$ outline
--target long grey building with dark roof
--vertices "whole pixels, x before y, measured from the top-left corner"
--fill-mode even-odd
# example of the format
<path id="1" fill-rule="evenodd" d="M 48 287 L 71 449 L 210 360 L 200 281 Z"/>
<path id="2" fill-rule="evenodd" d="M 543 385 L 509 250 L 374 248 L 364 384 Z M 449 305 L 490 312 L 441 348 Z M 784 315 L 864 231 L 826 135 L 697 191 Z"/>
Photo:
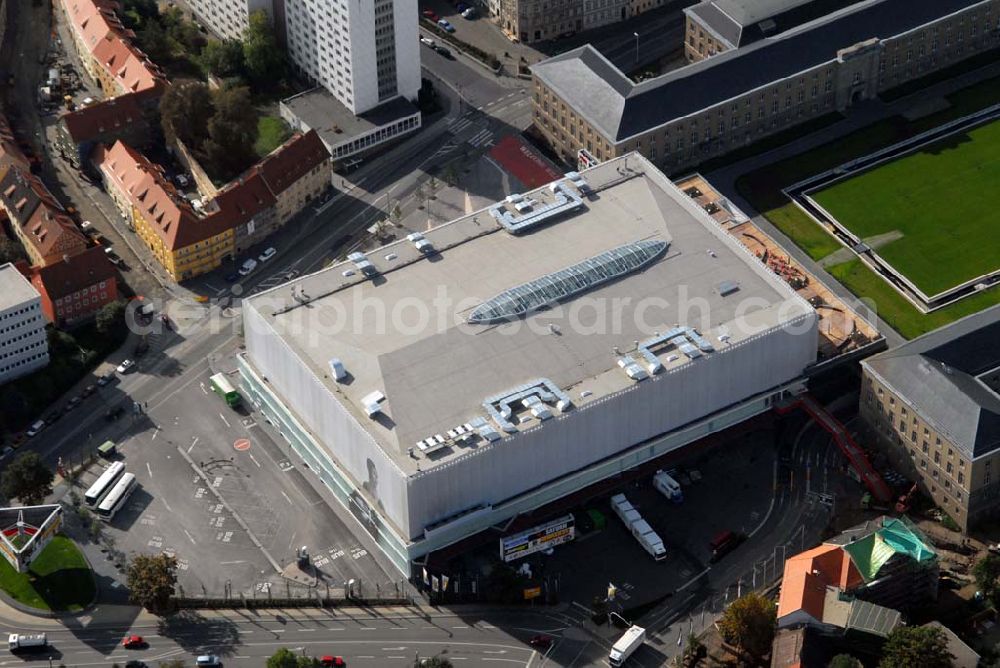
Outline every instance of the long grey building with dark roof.
<path id="1" fill-rule="evenodd" d="M 637 150 L 668 172 L 685 168 L 824 114 L 842 112 L 858 102 L 976 54 L 1000 47 L 1000 0 L 865 0 L 788 30 L 724 52 L 650 80 L 635 84 L 589 44 L 534 65 L 533 113 L 535 126 L 559 154 L 572 163 L 582 148 L 601 161 Z"/>
<path id="2" fill-rule="evenodd" d="M 827 15 L 855 3 L 860 0 L 705 0 L 683 10 L 686 18 L 685 41 L 685 55 L 689 61 L 694 62 L 729 50 L 747 46 L 764 38 L 781 33 L 808 22 Z"/>
<path id="3" fill-rule="evenodd" d="M 926 493 L 965 530 L 1000 509 L 1000 305 L 942 328 L 862 362 L 864 376 L 861 401 L 861 414 L 884 448 L 900 469 L 907 471 L 920 483 Z"/>

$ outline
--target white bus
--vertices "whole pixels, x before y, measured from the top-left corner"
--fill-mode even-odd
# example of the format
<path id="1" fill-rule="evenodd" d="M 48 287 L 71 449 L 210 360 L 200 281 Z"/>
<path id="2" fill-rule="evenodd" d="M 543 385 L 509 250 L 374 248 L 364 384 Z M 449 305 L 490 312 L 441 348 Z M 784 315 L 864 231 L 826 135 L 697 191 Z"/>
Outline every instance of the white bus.
<path id="1" fill-rule="evenodd" d="M 101 502 L 97 510 L 97 515 L 102 521 L 109 522 L 125 503 L 137 485 L 137 480 L 134 474 L 129 473 L 125 473 L 106 497 Z"/>
<path id="2" fill-rule="evenodd" d="M 125 472 L 125 464 L 122 462 L 115 462 L 108 467 L 85 493 L 85 499 L 86 505 L 92 508 L 96 507 Z"/>

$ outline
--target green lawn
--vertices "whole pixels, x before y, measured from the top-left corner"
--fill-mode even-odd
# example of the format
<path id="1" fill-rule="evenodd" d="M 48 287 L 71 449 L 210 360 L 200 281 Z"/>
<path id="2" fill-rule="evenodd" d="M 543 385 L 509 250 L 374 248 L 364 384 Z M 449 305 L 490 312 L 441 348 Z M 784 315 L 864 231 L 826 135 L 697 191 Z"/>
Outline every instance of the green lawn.
<path id="1" fill-rule="evenodd" d="M 1000 265 L 1000 212 L 995 203 L 995 194 L 1000 188 L 1000 122 L 994 122 L 928 145 L 916 152 L 814 193 L 813 198 L 846 227 L 862 238 L 897 231 L 903 236 L 876 249 L 881 256 L 928 295 L 933 295 L 992 271 Z"/>
<path id="2" fill-rule="evenodd" d="M 40 609 L 73 612 L 78 611 L 91 602 L 95 593 L 93 579 L 88 565 L 73 541 L 63 536 L 56 536 L 33 561 L 28 572 L 20 574 L 4 559 L 0 559 L 0 586 L 10 597 L 24 605 Z"/>
<path id="3" fill-rule="evenodd" d="M 284 120 L 278 117 L 272 116 L 261 116 L 258 121 L 258 137 L 254 147 L 259 157 L 264 157 L 279 146 L 292 135 L 291 130 Z"/>
<path id="4" fill-rule="evenodd" d="M 827 271 L 852 292 L 866 299 L 882 319 L 888 322 L 898 332 L 907 339 L 913 338 L 954 321 L 1000 303 L 1000 290 L 993 289 L 971 295 L 954 304 L 926 314 L 921 312 L 883 279 L 858 259 L 854 259 L 847 262 L 828 267 Z"/>
<path id="5" fill-rule="evenodd" d="M 793 183 L 975 111 L 1000 102 L 1000 77 L 968 87 L 948 96 L 949 108 L 911 122 L 895 117 L 873 124 L 837 141 L 771 165 L 741 177 L 736 184 L 739 191 L 752 205 L 815 259 L 822 259 L 838 247 L 827 242 L 828 235 L 805 213 L 790 203 L 780 190 Z M 871 299 L 880 317 L 908 338 L 913 337 L 996 303 L 1000 303 L 1000 290 L 994 289 L 964 299 L 958 304 L 927 315 L 922 314 L 879 277 L 857 260 L 831 267 L 830 272 L 857 295 Z"/>

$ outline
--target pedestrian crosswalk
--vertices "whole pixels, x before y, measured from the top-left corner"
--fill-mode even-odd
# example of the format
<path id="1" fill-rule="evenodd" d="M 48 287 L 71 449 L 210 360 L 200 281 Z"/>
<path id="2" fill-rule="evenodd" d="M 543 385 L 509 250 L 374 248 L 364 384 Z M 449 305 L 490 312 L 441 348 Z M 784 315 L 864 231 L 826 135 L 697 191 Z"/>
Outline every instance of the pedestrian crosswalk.
<path id="1" fill-rule="evenodd" d="M 449 121 L 449 128 L 455 135 L 471 125 L 476 121 L 472 118 L 473 114 L 468 113 L 459 118 Z"/>
<path id="2" fill-rule="evenodd" d="M 474 147 L 486 146 L 492 143 L 493 133 L 490 129 L 483 129 L 468 140 L 469 144 Z"/>
<path id="3" fill-rule="evenodd" d="M 252 292 L 256 293 L 270 289 L 293 279 L 300 274 L 295 269 L 275 274 L 263 280 L 255 286 Z"/>
<path id="4" fill-rule="evenodd" d="M 458 146 L 458 142 L 450 141 L 445 144 L 432 154 L 431 158 L 439 157 L 447 154 L 454 150 Z"/>

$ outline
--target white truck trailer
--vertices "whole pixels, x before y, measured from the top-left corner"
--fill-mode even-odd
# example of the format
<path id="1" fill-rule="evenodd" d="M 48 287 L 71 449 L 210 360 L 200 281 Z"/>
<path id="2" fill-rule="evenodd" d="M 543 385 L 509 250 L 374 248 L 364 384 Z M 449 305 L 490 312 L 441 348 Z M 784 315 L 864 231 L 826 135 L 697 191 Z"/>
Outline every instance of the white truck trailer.
<path id="1" fill-rule="evenodd" d="M 644 628 L 632 625 L 614 645 L 611 650 L 609 657 L 609 662 L 611 666 L 616 667 L 622 666 L 627 659 L 644 643 L 646 636 L 646 632 Z"/>
<path id="2" fill-rule="evenodd" d="M 629 520 L 625 518 L 628 511 L 637 512 L 625 496 L 624 494 L 617 494 L 611 497 L 610 501 L 612 509 L 619 518 L 620 519 L 627 524 L 629 524 Z"/>
<path id="3" fill-rule="evenodd" d="M 663 561 L 666 557 L 666 550 L 661 538 L 657 534 L 645 520 L 641 519 L 633 523 L 630 528 L 633 535 L 647 553 L 657 561 Z"/>
<path id="4" fill-rule="evenodd" d="M 659 469 L 653 477 L 653 484 L 656 489 L 673 502 L 678 504 L 683 502 L 683 493 L 680 485 L 667 473 Z"/>
<path id="5" fill-rule="evenodd" d="M 24 634 L 10 633 L 8 639 L 8 647 L 11 652 L 42 650 L 48 645 L 46 634 L 42 633 L 38 634 Z"/>

